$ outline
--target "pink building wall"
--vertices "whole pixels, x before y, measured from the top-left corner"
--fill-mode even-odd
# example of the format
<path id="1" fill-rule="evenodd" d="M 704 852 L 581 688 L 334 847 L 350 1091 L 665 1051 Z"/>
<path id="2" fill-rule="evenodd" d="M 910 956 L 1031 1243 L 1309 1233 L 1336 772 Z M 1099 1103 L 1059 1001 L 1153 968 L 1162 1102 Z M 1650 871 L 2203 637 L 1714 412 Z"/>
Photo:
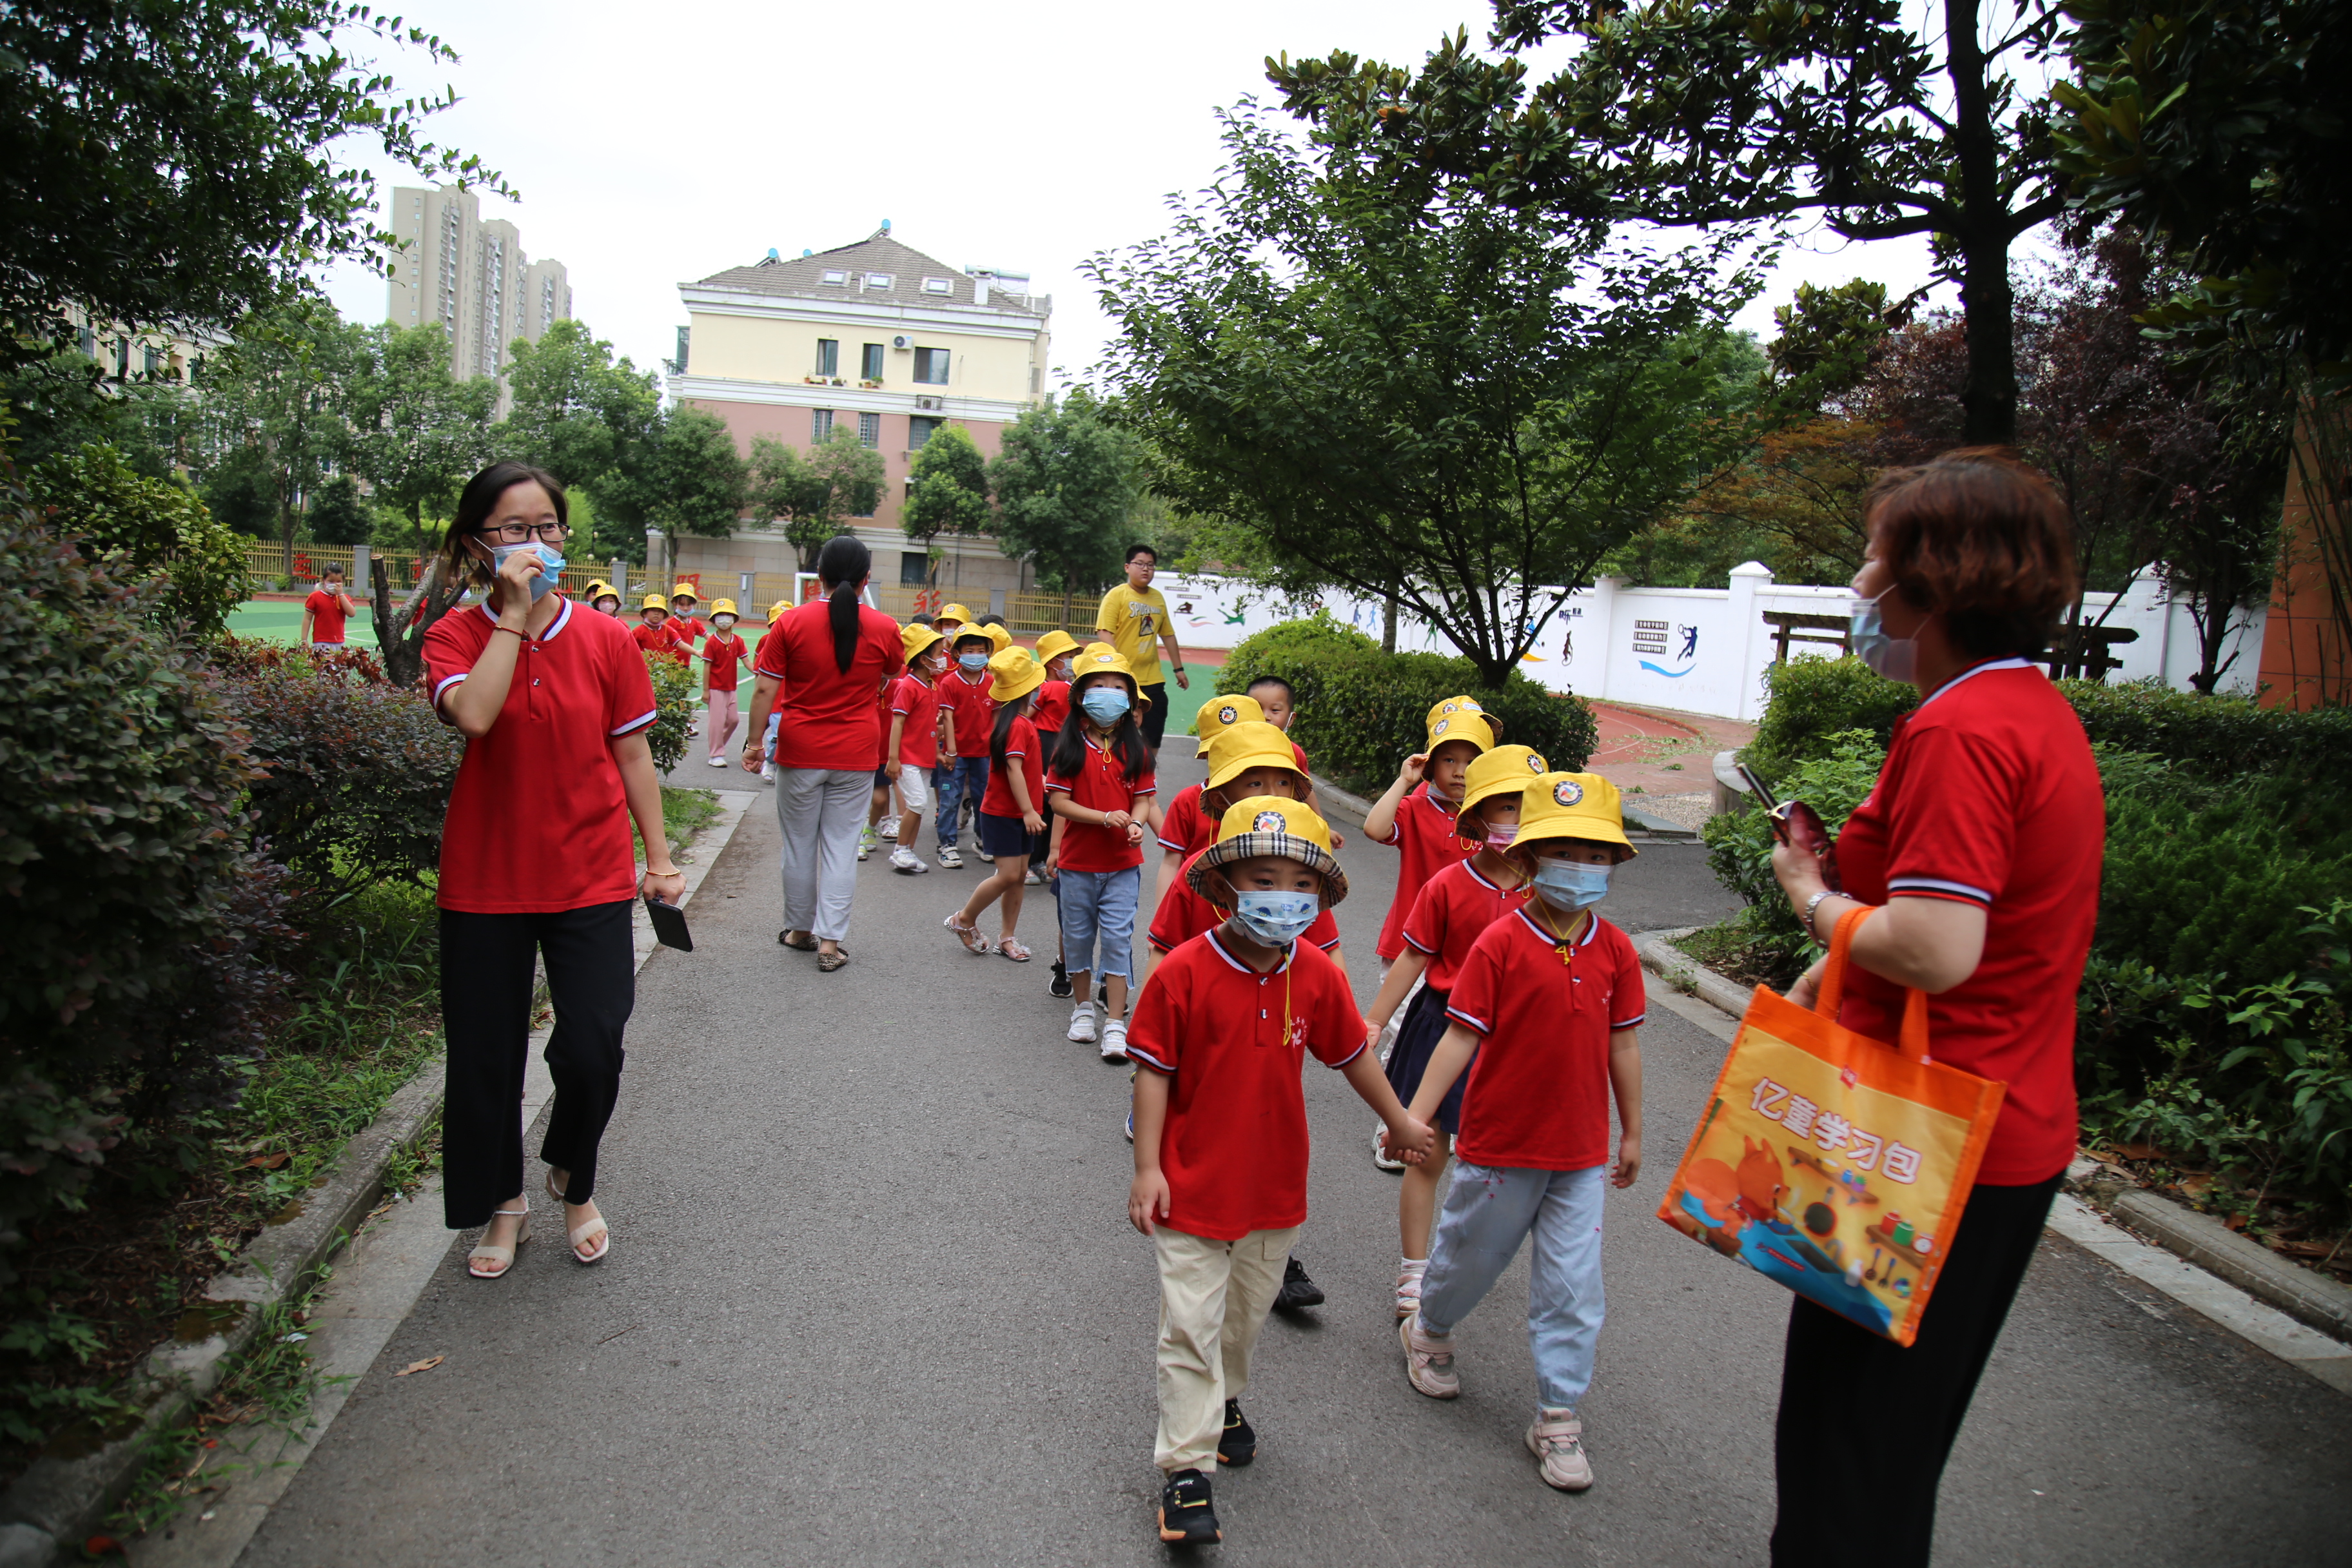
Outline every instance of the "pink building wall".
<path id="1" fill-rule="evenodd" d="M 811 446 L 812 409 L 806 406 L 687 398 L 686 405 L 713 414 L 726 423 L 740 454 L 748 457 L 755 437 L 771 437 L 804 452 Z M 897 528 L 913 457 L 908 447 L 911 414 L 884 411 L 881 417 L 879 451 L 887 465 L 883 498 L 873 521 L 879 525 Z M 1001 451 L 1003 423 L 994 421 L 952 419 L 949 422 L 963 426 L 985 458 L 992 459 Z M 856 430 L 858 410 L 836 409 L 835 423 Z"/>

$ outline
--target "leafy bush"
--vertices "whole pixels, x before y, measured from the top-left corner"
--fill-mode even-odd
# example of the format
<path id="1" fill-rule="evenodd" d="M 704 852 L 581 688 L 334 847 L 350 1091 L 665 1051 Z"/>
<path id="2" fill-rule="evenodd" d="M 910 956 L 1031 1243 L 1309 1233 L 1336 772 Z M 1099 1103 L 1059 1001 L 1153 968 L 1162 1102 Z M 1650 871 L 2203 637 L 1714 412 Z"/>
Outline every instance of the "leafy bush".
<path id="1" fill-rule="evenodd" d="M 271 858 L 290 869 L 307 903 L 314 907 L 386 879 L 414 882 L 436 867 L 448 796 L 465 747 L 457 731 L 440 721 L 422 690 L 386 684 L 380 664 L 364 649 L 321 655 L 268 643 L 228 639 L 213 655 L 214 674 L 226 704 L 249 731 L 249 754 L 264 773 L 248 790 L 254 836 Z"/>
<path id="2" fill-rule="evenodd" d="M 2253 771 L 2287 770 L 2340 780 L 2352 775 L 2352 707 L 2298 711 L 2262 706 L 2252 699 L 2172 690 L 2153 679 L 2114 686 L 2079 679 L 2058 682 L 2094 742 L 2183 764 L 2210 778 L 2229 778 Z"/>
<path id="3" fill-rule="evenodd" d="M 1772 843 L 1768 819 L 1761 811 L 1751 810 L 1710 817 L 1702 831 L 1710 867 L 1725 885 L 1748 901 L 1723 937 L 1742 951 L 1738 967 L 1783 989 L 1821 952 L 1780 889 L 1770 864 Z M 1869 794 L 1885 756 L 1885 742 L 1869 730 L 1856 730 L 1825 737 L 1829 754 L 1793 764 L 1779 780 L 1784 797 L 1801 798 L 1815 808 L 1833 833 Z"/>
<path id="4" fill-rule="evenodd" d="M 294 939 L 282 924 L 282 879 L 250 858 L 241 797 L 257 774 L 241 734 L 206 680 L 152 620 L 152 603 L 33 514 L 28 497 L 12 486 L 0 489 L 0 947 L 9 957 L 0 976 L 0 1248 L 15 1244 L 23 1220 L 51 1204 L 71 1201 L 130 1115 L 152 1114 L 189 1096 L 219 1095 L 258 1046 L 283 980 L 271 959 Z"/>
<path id="5" fill-rule="evenodd" d="M 646 658 L 656 700 L 657 718 L 646 732 L 656 770 L 666 774 L 686 756 L 691 708 L 700 690 L 695 669 L 665 657 L 646 653 Z"/>
<path id="6" fill-rule="evenodd" d="M 207 637 L 224 631 L 229 613 L 249 595 L 243 541 L 235 531 L 215 520 L 200 500 L 175 482 L 141 476 L 111 446 L 90 443 L 75 453 L 56 455 L 27 472 L 25 486 L 50 525 L 67 536 L 78 536 L 84 554 L 110 561 L 115 580 L 136 584 L 152 575 L 163 579 L 163 591 L 145 600 L 149 618 L 158 626 Z"/>
<path id="7" fill-rule="evenodd" d="M 1219 693 L 1240 693 L 1259 676 L 1276 675 L 1292 683 L 1299 706 L 1291 736 L 1310 753 L 1318 773 L 1351 790 L 1374 795 L 1386 788 L 1405 758 L 1423 749 L 1427 710 L 1445 697 L 1469 692 L 1500 721 L 1507 741 L 1535 747 L 1557 771 L 1582 771 L 1598 742 L 1597 722 L 1581 698 L 1559 696 L 1514 670 L 1500 691 L 1483 689 L 1472 661 L 1430 653 L 1385 654 L 1375 641 L 1319 614 L 1311 618 L 1283 623 L 1244 640 L 1228 657 L 1216 683 Z"/>
<path id="8" fill-rule="evenodd" d="M 1896 721 L 1917 705 L 1917 691 L 1908 684 L 1883 679 L 1856 658 L 1788 659 L 1767 667 L 1768 705 L 1755 739 L 1741 750 L 1741 758 L 1785 796 L 1784 777 L 1800 763 L 1830 755 L 1833 740 L 1857 731 L 1869 732 L 1882 749 L 1889 742 Z"/>

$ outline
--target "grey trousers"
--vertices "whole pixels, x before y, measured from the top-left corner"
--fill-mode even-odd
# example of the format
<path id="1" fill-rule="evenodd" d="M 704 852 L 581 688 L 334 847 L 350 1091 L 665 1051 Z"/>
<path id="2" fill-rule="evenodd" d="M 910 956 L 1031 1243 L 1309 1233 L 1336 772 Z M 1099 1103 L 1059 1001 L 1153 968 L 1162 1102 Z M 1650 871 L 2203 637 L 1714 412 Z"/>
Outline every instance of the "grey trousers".
<path id="1" fill-rule="evenodd" d="M 812 931 L 816 938 L 838 942 L 847 933 L 857 867 L 856 853 L 858 834 L 864 826 L 873 787 L 873 770 L 779 768 L 775 795 L 782 839 L 782 876 L 784 929 Z"/>

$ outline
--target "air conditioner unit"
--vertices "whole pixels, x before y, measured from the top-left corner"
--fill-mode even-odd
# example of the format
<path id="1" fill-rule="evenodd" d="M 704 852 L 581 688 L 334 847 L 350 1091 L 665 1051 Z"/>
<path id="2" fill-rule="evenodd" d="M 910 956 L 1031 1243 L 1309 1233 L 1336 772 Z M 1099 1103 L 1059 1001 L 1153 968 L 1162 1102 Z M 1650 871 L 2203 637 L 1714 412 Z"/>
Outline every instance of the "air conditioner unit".
<path id="1" fill-rule="evenodd" d="M 940 396 L 926 395 L 919 395 L 917 401 L 919 410 L 930 411 L 939 411 L 943 409 L 943 400 Z"/>
<path id="2" fill-rule="evenodd" d="M 892 346 L 895 350 L 903 351 L 912 350 L 913 345 L 911 337 L 904 334 L 893 336 Z"/>

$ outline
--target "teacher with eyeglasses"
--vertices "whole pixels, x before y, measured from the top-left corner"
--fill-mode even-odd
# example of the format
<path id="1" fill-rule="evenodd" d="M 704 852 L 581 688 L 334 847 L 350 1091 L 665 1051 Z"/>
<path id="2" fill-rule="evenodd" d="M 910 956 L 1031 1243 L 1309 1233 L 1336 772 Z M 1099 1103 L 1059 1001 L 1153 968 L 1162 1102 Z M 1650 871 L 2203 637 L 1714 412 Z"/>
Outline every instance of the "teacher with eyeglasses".
<path id="1" fill-rule="evenodd" d="M 488 1226 L 467 1262 L 474 1278 L 495 1280 L 509 1273 L 530 1232 L 520 1113 L 536 960 L 543 963 L 556 1021 L 544 1053 L 556 1089 L 540 1155 L 575 1260 L 593 1265 L 608 1255 L 614 1238 L 594 1201 L 600 1142 L 617 1101 L 625 1026 L 635 1005 L 631 901 L 645 892 L 676 903 L 685 885 L 668 855 L 658 780 L 646 737 L 657 708 L 644 657 L 619 622 L 580 609 L 556 587 L 570 530 L 564 488 L 548 472 L 505 461 L 484 469 L 465 486 L 440 555 L 445 574 L 488 589 L 484 601 L 448 613 L 426 633 L 425 653 L 431 699 L 439 716 L 467 738 L 445 821 L 437 894 L 447 1076 L 445 1123 L 445 1218 L 453 1230 Z M 648 855 L 641 878 L 631 839 L 632 818 Z"/>

